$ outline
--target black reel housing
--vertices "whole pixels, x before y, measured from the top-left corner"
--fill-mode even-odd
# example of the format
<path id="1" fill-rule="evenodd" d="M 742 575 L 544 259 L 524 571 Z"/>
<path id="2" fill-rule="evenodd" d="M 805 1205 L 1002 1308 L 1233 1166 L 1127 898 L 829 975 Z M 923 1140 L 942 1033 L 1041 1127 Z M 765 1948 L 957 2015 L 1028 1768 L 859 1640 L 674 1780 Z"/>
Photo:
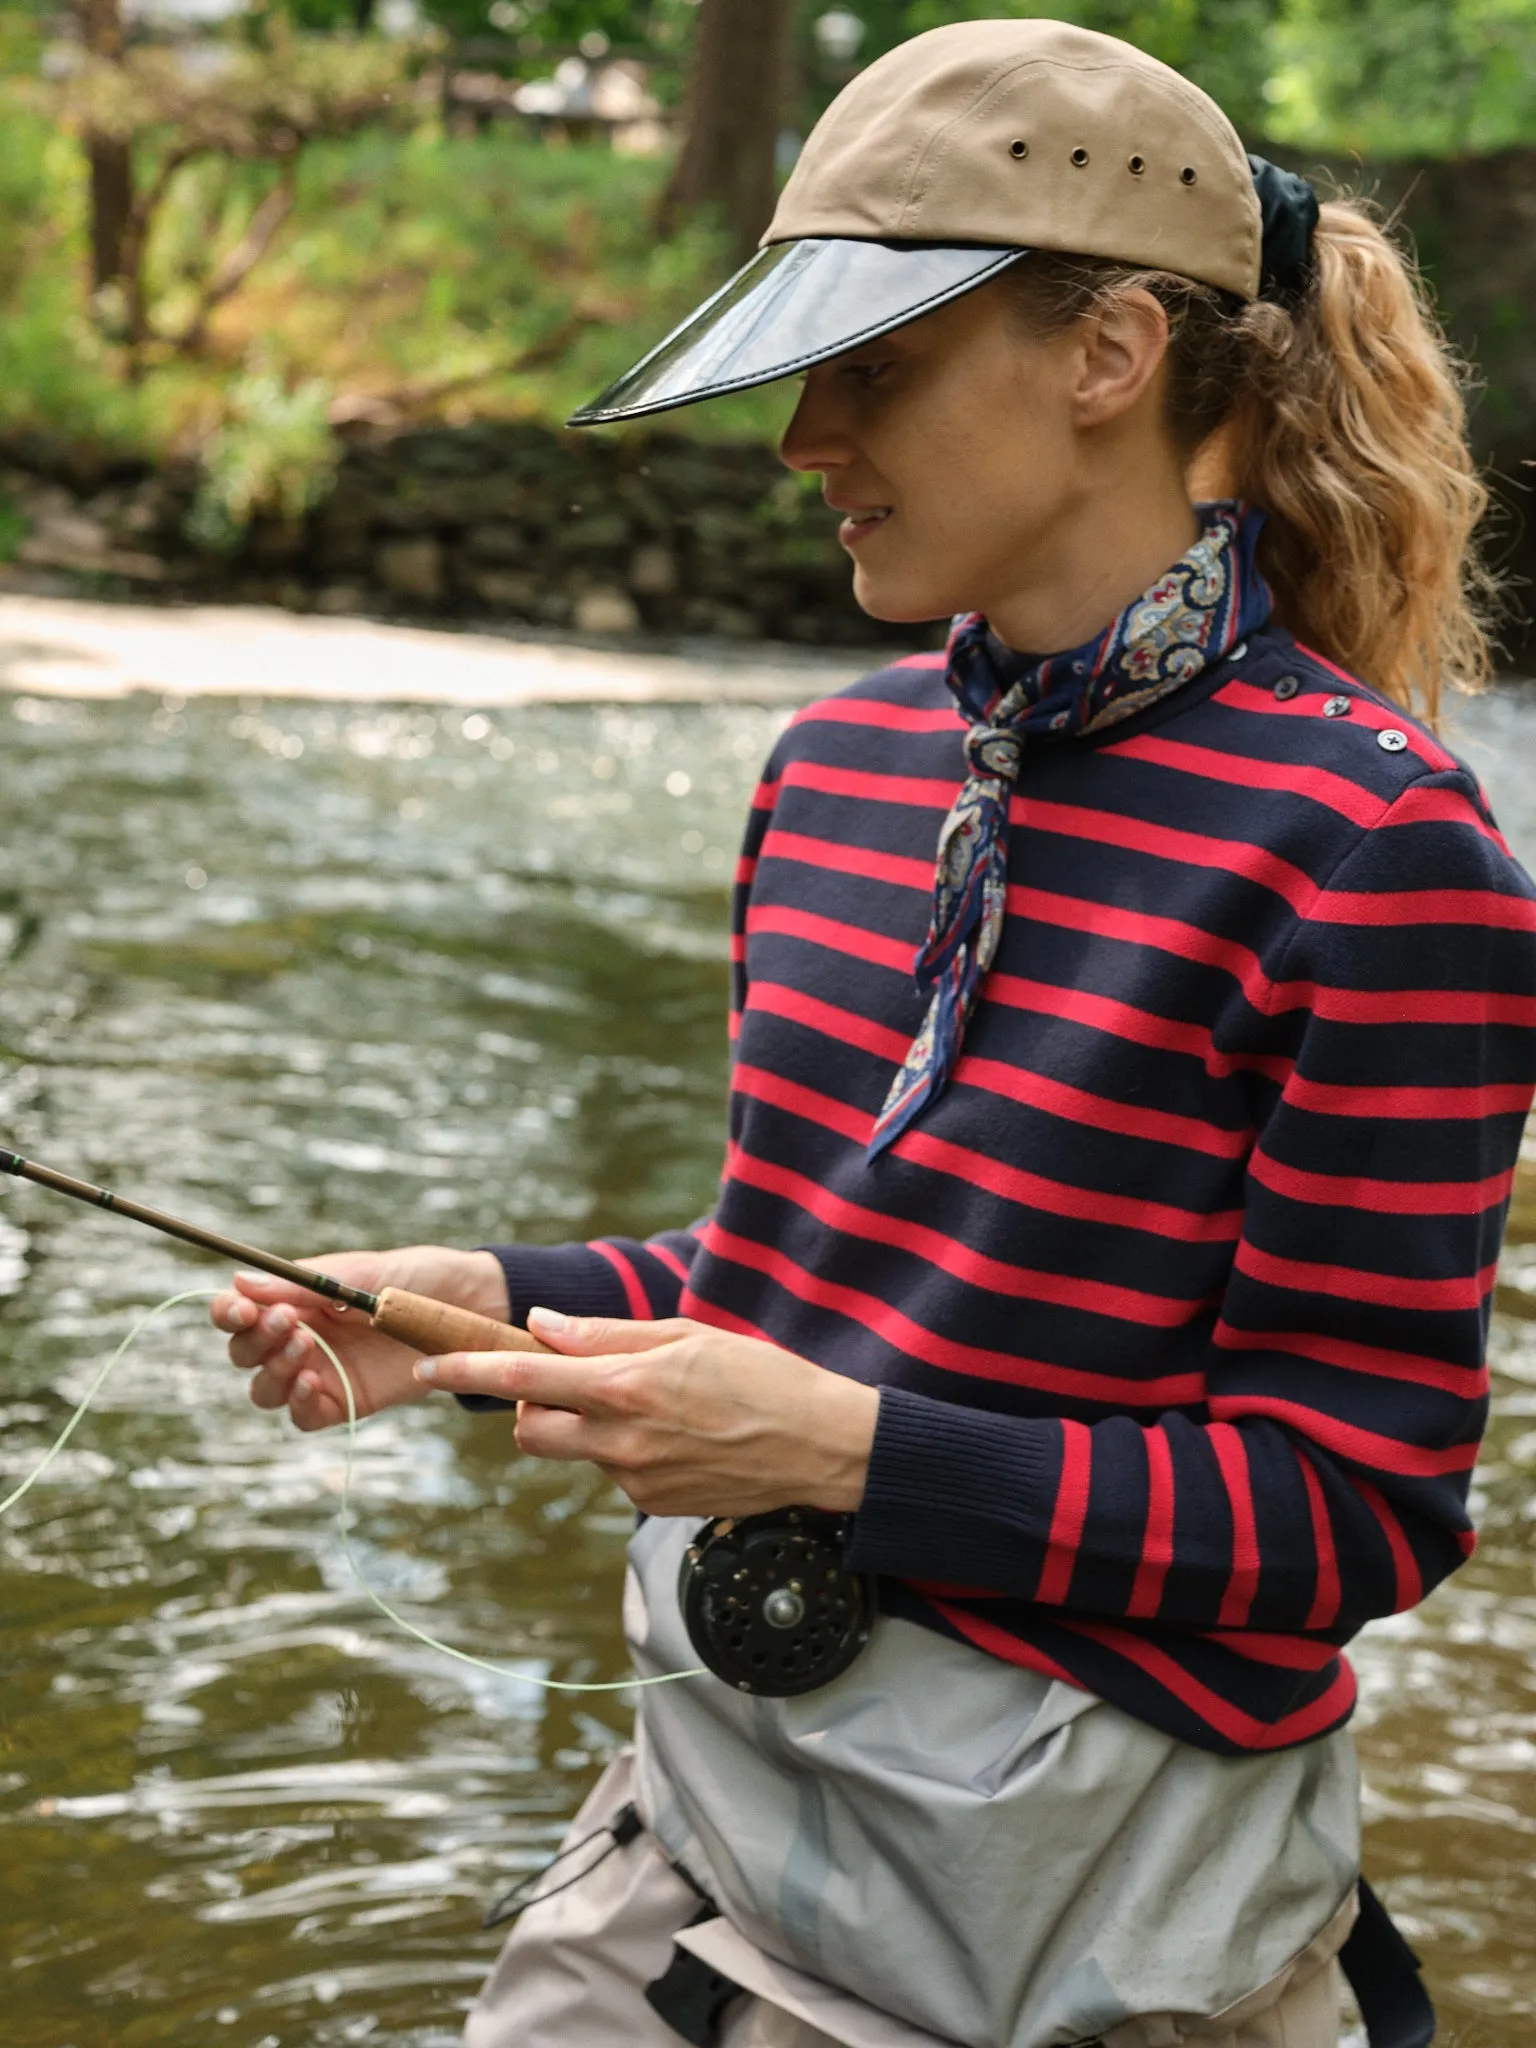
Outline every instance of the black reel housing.
<path id="1" fill-rule="evenodd" d="M 875 1580 L 842 1565 L 844 1519 L 818 1510 L 798 1508 L 739 1519 L 717 1518 L 701 1529 L 685 1554 L 680 1572 L 679 1601 L 689 1636 L 703 1664 L 735 1689 L 767 1697 L 792 1697 L 821 1687 L 845 1672 L 866 1646 L 876 1612 Z"/>

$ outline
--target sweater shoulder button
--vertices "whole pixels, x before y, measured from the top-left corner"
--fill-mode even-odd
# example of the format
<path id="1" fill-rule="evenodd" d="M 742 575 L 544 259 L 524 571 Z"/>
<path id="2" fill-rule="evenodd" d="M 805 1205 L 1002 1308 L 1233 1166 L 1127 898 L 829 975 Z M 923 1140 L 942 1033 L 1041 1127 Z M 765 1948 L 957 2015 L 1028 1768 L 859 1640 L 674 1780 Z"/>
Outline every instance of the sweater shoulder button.
<path id="1" fill-rule="evenodd" d="M 1298 679 L 1293 675 L 1287 674 L 1279 679 L 1273 686 L 1273 696 L 1280 701 L 1287 701 L 1293 698 L 1299 693 L 1300 685 Z"/>

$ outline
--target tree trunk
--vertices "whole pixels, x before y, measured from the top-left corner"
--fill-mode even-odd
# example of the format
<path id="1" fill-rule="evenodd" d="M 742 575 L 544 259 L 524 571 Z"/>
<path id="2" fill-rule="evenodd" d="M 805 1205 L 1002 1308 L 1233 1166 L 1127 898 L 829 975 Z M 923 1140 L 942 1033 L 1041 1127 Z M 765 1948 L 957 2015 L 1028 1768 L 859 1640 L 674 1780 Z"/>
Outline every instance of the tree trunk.
<path id="1" fill-rule="evenodd" d="M 125 237 L 133 206 L 133 166 L 130 142 L 107 135 L 89 134 L 85 143 L 89 172 L 92 285 L 94 292 L 123 278 Z M 84 46 L 93 57 L 111 62 L 120 61 L 125 46 L 121 0 L 77 0 Z"/>
<path id="2" fill-rule="evenodd" d="M 789 77 L 794 0 L 702 0 L 686 113 L 686 137 L 660 210 L 663 233 L 671 230 L 685 213 L 704 206 L 716 207 L 728 227 L 740 259 L 751 253 L 771 216 L 775 199 L 775 150 Z"/>

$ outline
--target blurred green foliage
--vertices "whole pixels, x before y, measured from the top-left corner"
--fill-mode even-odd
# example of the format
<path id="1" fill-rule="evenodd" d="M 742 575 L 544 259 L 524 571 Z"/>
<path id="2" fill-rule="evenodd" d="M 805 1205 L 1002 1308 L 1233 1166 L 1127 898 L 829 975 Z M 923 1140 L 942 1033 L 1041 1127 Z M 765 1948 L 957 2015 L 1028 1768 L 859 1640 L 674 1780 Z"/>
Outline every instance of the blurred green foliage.
<path id="1" fill-rule="evenodd" d="M 674 103 L 683 90 L 696 9 L 691 0 L 419 0 L 432 34 L 410 60 L 426 88 L 354 134 L 308 141 L 293 163 L 293 207 L 258 263 L 201 329 L 189 320 L 214 247 L 229 247 L 271 186 L 273 167 L 218 147 L 180 171 L 155 219 L 143 276 L 162 333 L 192 333 L 188 347 L 131 357 L 105 308 L 89 304 L 86 187 L 80 143 L 49 110 L 39 76 L 48 18 L 39 8 L 0 1 L 0 431 L 26 426 L 158 454 L 200 454 L 208 477 L 195 517 L 205 543 L 227 541 L 254 508 L 294 514 L 326 477 L 340 421 L 483 415 L 559 418 L 620 371 L 719 281 L 726 248 L 704 223 L 663 242 L 651 226 L 667 166 L 587 145 L 549 146 L 507 121 L 468 135 L 450 132 L 429 75 L 445 49 L 531 77 L 579 47 L 648 54 L 658 97 Z M 1458 155 L 1536 139 L 1536 0 L 964 0 L 845 0 L 865 25 L 861 62 L 919 31 L 956 19 L 1051 13 L 1128 39 L 1188 73 L 1220 99 L 1246 135 L 1339 156 Z M 358 24 L 358 0 L 262 0 L 228 32 L 248 53 L 285 37 L 298 65 L 313 46 L 320 74 Z M 842 82 L 813 26 L 836 0 L 802 0 L 793 124 L 803 130 Z M 690 432 L 771 435 L 785 412 L 782 391 L 725 400 L 688 417 Z M 152 126 L 142 141 L 150 173 L 170 145 Z"/>

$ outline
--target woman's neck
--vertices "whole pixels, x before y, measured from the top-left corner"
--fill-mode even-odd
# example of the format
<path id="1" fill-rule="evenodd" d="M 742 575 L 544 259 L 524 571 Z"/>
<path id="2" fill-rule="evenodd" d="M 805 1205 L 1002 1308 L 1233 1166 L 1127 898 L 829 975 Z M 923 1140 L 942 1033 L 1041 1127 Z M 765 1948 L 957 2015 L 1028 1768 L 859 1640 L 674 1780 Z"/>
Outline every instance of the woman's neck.
<path id="1" fill-rule="evenodd" d="M 1180 478 L 1162 476 L 1136 490 L 1108 489 L 1091 492 L 1054 524 L 1047 544 L 1033 554 L 1024 577 L 984 608 L 991 629 L 1014 650 L 1042 655 L 1078 647 L 1094 637 L 1187 551 L 1199 536 L 1200 523 Z"/>

